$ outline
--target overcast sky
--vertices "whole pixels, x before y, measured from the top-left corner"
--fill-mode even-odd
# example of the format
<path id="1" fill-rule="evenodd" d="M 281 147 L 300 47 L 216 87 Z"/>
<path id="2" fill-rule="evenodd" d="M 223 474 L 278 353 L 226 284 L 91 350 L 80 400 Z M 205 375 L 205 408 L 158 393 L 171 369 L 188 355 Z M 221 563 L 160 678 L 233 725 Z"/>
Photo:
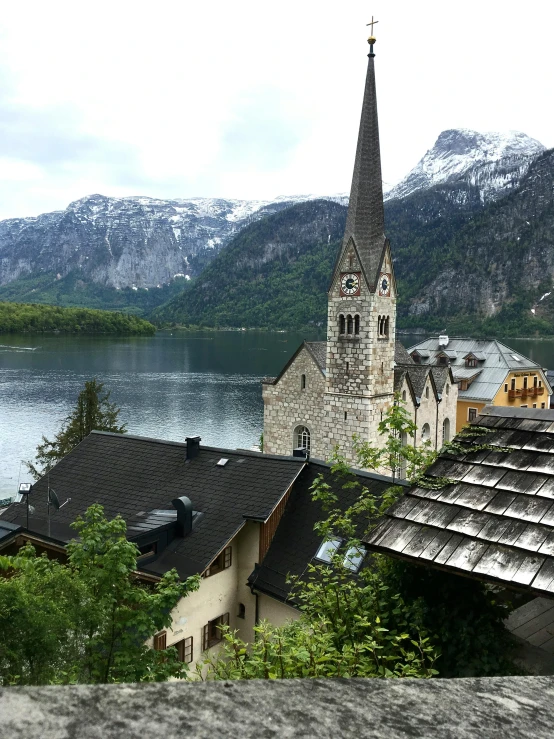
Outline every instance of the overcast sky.
<path id="1" fill-rule="evenodd" d="M 73 200 L 94 193 L 118 196 L 143 195 L 164 198 L 198 196 L 261 199 L 287 194 L 343 192 L 349 190 L 367 59 L 367 22 L 375 15 L 377 80 L 384 180 L 391 185 L 405 175 L 446 128 L 466 127 L 480 131 L 520 129 L 549 147 L 554 147 L 552 38 L 554 31 L 554 3 L 550 0 L 468 0 L 464 2 L 387 0 L 281 0 L 277 3 L 246 0 L 201 2 L 164 0 L 97 0 L 93 3 L 21 1 L 4 5 L 0 27 L 0 218 L 27 216 L 65 207 Z"/>

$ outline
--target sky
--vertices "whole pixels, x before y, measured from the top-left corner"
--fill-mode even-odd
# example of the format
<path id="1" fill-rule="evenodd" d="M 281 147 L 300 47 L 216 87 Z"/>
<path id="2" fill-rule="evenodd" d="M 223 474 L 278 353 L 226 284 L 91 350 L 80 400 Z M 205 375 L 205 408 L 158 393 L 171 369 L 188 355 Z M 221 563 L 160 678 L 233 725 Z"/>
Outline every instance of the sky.
<path id="1" fill-rule="evenodd" d="M 399 181 L 434 143 L 441 130 L 463 127 L 481 131 L 520 130 L 554 148 L 554 76 L 550 50 L 554 23 L 554 3 L 544 0 L 467 0 L 463 2 L 387 0 L 283 0 L 272 4 L 250 1 L 97 0 L 93 3 L 23 1 L 4 4 L 0 29 L 0 218 L 22 217 L 65 208 L 71 202 L 94 192 L 114 196 L 144 195 L 162 198 L 214 197 L 268 200 L 281 195 L 341 193 L 349 191 L 366 68 L 368 21 L 376 17 L 376 66 L 384 187 Z"/>

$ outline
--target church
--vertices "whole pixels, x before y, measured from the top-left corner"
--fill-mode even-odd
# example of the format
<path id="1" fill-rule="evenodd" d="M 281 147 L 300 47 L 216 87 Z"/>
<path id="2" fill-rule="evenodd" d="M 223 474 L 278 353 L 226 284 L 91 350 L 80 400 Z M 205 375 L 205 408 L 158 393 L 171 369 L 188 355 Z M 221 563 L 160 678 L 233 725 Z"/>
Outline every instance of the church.
<path id="1" fill-rule="evenodd" d="M 374 36 L 370 36 L 367 75 L 345 232 L 331 277 L 328 298 L 327 342 L 303 342 L 277 377 L 263 379 L 264 423 L 264 453 L 290 455 L 294 449 L 302 448 L 317 459 L 328 459 L 336 445 L 349 462 L 356 463 L 352 442 L 353 434 L 377 446 L 381 446 L 377 427 L 384 413 L 398 395 L 418 427 L 416 438 L 404 441 L 416 445 L 427 441 L 438 450 L 455 429 L 457 389 L 450 367 L 418 366 L 395 337 L 397 290 L 390 242 L 385 235 L 384 211 L 375 76 Z"/>

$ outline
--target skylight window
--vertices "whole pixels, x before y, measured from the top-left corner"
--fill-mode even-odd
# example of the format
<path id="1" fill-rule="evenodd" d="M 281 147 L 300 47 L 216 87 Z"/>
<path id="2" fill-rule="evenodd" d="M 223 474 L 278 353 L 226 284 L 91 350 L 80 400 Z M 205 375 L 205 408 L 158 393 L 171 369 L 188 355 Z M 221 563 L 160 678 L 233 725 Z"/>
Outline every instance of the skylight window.
<path id="1" fill-rule="evenodd" d="M 343 563 L 345 567 L 353 572 L 358 572 L 366 552 L 364 548 L 358 547 L 352 547 L 347 550 Z"/>
<path id="2" fill-rule="evenodd" d="M 342 543 L 342 539 L 338 538 L 334 538 L 323 542 L 320 546 L 315 556 L 315 558 L 326 563 L 330 563 L 337 550 Z"/>
<path id="3" fill-rule="evenodd" d="M 518 362 L 522 361 L 520 360 L 522 359 L 518 356 L 514 354 L 511 355 L 514 360 Z"/>
<path id="4" fill-rule="evenodd" d="M 216 467 L 217 466 L 224 466 L 228 463 L 229 459 L 227 458 L 221 458 L 217 463 Z"/>

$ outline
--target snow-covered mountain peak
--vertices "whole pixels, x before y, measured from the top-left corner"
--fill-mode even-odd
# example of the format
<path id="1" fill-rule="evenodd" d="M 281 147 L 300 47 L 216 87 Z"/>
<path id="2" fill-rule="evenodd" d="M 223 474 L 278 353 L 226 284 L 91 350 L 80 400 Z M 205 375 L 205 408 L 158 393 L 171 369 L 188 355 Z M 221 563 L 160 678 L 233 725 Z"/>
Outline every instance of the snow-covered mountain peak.
<path id="1" fill-rule="evenodd" d="M 535 157 L 546 149 L 541 143 L 521 132 L 515 131 L 482 133 L 467 129 L 450 129 L 442 132 L 438 137 L 434 145 L 404 179 L 387 192 L 386 199 L 406 197 L 414 192 L 441 184 L 458 182 L 466 180 L 482 188 L 482 200 L 490 200 L 503 194 L 519 180 Z"/>

